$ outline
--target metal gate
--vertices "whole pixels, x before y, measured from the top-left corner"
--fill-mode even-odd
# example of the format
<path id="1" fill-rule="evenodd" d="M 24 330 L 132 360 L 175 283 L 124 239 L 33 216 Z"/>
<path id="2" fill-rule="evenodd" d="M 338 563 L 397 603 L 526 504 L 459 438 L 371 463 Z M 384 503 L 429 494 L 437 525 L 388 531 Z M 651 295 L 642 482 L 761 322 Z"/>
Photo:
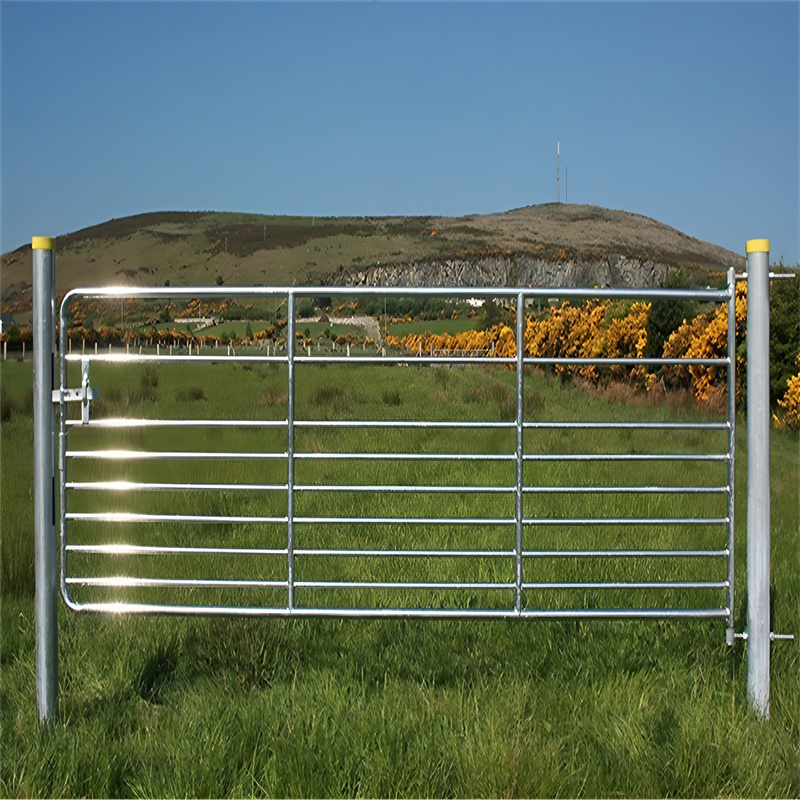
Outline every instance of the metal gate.
<path id="1" fill-rule="evenodd" d="M 592 618 L 685 618 L 725 620 L 728 645 L 738 636 L 748 642 L 748 698 L 759 716 L 768 718 L 770 642 L 781 637 L 770 632 L 769 372 L 769 240 L 748 240 L 748 275 L 729 274 L 725 290 L 241 288 L 88 289 L 69 292 L 60 309 L 60 355 L 55 357 L 54 239 L 33 237 L 33 254 L 37 704 L 42 722 L 57 711 L 57 593 L 73 611 L 289 617 Z M 298 351 L 295 326 L 297 298 L 319 296 L 387 295 L 502 298 L 517 310 L 511 352 L 497 353 L 314 355 L 308 341 Z M 286 298 L 288 331 L 285 352 L 190 352 L 69 352 L 65 309 L 73 298 L 194 299 L 232 297 Z M 691 300 L 727 305 L 727 356 L 720 358 L 683 359 L 534 357 L 525 352 L 526 302 L 552 299 Z M 537 368 L 569 365 L 604 368 L 683 366 L 727 370 L 727 415 L 714 420 L 558 418 L 559 402 L 537 400 Z M 748 366 L 747 631 L 734 633 L 734 561 L 735 279 L 748 278 L 747 356 Z M 436 390 L 456 376 L 466 397 L 491 368 L 502 371 L 473 407 L 493 410 L 488 417 Z M 385 370 L 403 370 L 402 388 L 380 393 Z M 147 410 L 149 397 L 164 389 L 171 400 Z M 405 397 L 428 387 L 427 402 L 404 404 Z M 222 382 L 223 402 L 204 402 Z M 251 401 L 254 380 L 261 400 Z"/>
<path id="2" fill-rule="evenodd" d="M 285 351 L 175 350 L 152 344 L 113 353 L 72 353 L 66 337 L 61 336 L 58 477 L 62 595 L 74 611 L 259 616 L 558 618 L 720 618 L 733 637 L 734 379 L 735 353 L 734 275 L 724 290 L 481 289 L 225 288 L 92 289 L 71 291 L 61 304 L 60 331 L 67 331 L 67 308 L 73 300 L 124 299 L 285 298 L 288 327 Z M 514 356 L 367 352 L 317 355 L 313 347 L 297 343 L 296 308 L 302 297 L 379 295 L 495 298 L 517 309 Z M 728 304 L 728 353 L 723 359 L 543 358 L 525 354 L 526 307 L 532 300 L 559 299 L 639 300 L 653 298 Z M 711 420 L 564 419 L 557 408 L 543 408 L 534 368 L 569 365 L 607 369 L 688 365 L 728 370 L 727 415 Z M 437 405 L 435 389 L 455 380 L 489 402 L 490 418 L 473 413 L 487 403 Z M 379 395 L 388 370 L 402 371 L 403 397 Z M 211 402 L 223 383 L 228 403 Z M 482 394 L 466 386 L 471 378 L 483 385 Z"/>

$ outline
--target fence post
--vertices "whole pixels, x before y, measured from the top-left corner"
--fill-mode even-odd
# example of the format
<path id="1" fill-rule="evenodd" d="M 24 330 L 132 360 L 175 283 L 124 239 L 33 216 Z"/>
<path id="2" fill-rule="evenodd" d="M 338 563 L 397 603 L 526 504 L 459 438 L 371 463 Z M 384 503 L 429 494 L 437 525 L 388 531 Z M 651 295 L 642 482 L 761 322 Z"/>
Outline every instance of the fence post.
<path id="1" fill-rule="evenodd" d="M 58 706 L 58 661 L 57 616 L 58 573 L 55 510 L 54 411 L 52 392 L 54 387 L 55 317 L 55 276 L 54 239 L 47 237 L 32 237 L 33 309 L 34 473 L 35 569 L 36 692 L 40 724 L 55 719 Z"/>
<path id="2" fill-rule="evenodd" d="M 748 451 L 747 557 L 748 608 L 747 612 L 748 680 L 748 698 L 755 712 L 764 719 L 769 719 L 770 647 L 770 421 L 769 394 L 769 239 L 755 239 L 747 242 L 747 407 Z"/>

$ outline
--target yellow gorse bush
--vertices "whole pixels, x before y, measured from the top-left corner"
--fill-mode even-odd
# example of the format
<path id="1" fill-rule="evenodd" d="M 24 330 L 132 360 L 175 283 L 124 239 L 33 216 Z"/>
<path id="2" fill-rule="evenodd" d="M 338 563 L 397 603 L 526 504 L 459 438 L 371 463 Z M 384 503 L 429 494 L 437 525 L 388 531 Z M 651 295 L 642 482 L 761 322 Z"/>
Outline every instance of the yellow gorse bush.
<path id="1" fill-rule="evenodd" d="M 647 325 L 651 303 L 634 302 L 625 316 L 607 320 L 611 302 L 590 300 L 577 307 L 566 301 L 558 307 L 552 306 L 544 319 L 526 318 L 524 340 L 526 356 L 540 358 L 643 358 L 647 342 Z M 511 358 L 516 356 L 515 332 L 504 323 L 484 331 L 469 331 L 453 334 L 413 334 L 400 338 L 389 335 L 386 343 L 410 355 L 457 351 Z M 684 322 L 665 342 L 662 355 L 666 358 L 724 358 L 727 354 L 727 305 L 722 305 L 713 313 L 700 315 Z M 710 403 L 727 390 L 726 372 L 714 366 L 674 365 L 659 372 L 666 385 L 671 387 L 690 386 L 699 403 Z M 618 365 L 605 372 L 618 379 L 627 378 L 641 391 L 651 392 L 660 379 L 643 365 L 631 369 Z M 553 371 L 560 376 L 578 376 L 595 384 L 603 378 L 603 371 L 595 365 L 556 364 Z M 746 283 L 741 282 L 735 287 L 736 337 L 744 336 L 746 322 Z M 741 369 L 737 369 L 737 402 L 741 399 Z M 800 393 L 800 385 L 792 384 L 791 391 Z"/>
<path id="2" fill-rule="evenodd" d="M 635 302 L 624 317 L 606 320 L 611 303 L 590 300 L 578 307 L 565 302 L 559 307 L 551 307 L 545 319 L 525 318 L 524 343 L 526 356 L 537 358 L 643 358 L 647 342 L 647 325 L 651 303 Z M 411 355 L 458 351 L 512 358 L 516 356 L 516 333 L 504 323 L 484 331 L 473 330 L 454 334 L 413 334 L 402 338 L 387 336 L 387 344 Z M 658 374 L 650 373 L 645 365 L 628 368 L 616 365 L 605 370 L 617 379 L 628 378 L 640 391 L 651 392 L 661 380 L 671 388 L 690 387 L 699 404 L 718 404 L 727 392 L 727 371 L 716 366 L 676 365 L 665 367 Z M 728 309 L 726 303 L 712 313 L 702 314 L 683 322 L 664 344 L 662 357 L 671 359 L 692 358 L 726 358 L 728 343 Z M 774 424 L 800 431 L 800 373 L 787 380 L 787 393 L 777 402 L 783 411 L 782 419 L 773 414 Z M 578 376 L 595 384 L 604 378 L 602 368 L 593 365 L 554 364 L 554 372 L 561 376 Z M 745 336 L 747 309 L 747 283 L 738 282 L 735 291 L 735 323 L 737 342 Z M 736 402 L 742 401 L 743 357 L 737 357 L 736 382 Z"/>
<path id="3" fill-rule="evenodd" d="M 787 382 L 787 390 L 783 397 L 777 400 L 779 406 L 784 409 L 783 418 L 783 423 L 792 430 L 800 430 L 800 373 L 789 378 Z M 800 366 L 800 354 L 795 360 L 796 366 Z M 780 422 L 776 417 L 776 422 Z"/>
<path id="4" fill-rule="evenodd" d="M 641 357 L 646 343 L 646 325 L 650 304 L 635 303 L 626 318 L 607 323 L 605 317 L 610 304 L 606 302 L 589 301 L 582 306 L 574 306 L 565 301 L 560 308 L 552 307 L 544 320 L 526 318 L 523 336 L 526 356 L 550 358 L 596 358 L 611 354 L 621 357 Z M 402 338 L 387 336 L 387 345 L 395 347 L 410 355 L 426 355 L 436 351 L 480 353 L 502 358 L 516 358 L 516 334 L 511 327 L 502 323 L 485 331 L 469 331 L 452 334 L 411 334 Z M 598 369 L 590 365 L 558 364 L 553 368 L 558 375 L 579 375 L 595 383 L 600 377 Z"/>

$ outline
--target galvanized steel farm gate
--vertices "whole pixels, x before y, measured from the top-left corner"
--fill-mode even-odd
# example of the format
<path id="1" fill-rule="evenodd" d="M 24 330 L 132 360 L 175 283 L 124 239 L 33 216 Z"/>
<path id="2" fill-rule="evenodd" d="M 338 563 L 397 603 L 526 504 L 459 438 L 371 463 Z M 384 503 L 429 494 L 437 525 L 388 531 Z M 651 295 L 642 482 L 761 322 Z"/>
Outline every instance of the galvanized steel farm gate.
<path id="1" fill-rule="evenodd" d="M 47 465 L 47 447 L 58 441 L 52 480 L 37 480 L 37 528 L 58 527 L 59 553 L 37 553 L 37 612 L 43 645 L 37 650 L 37 665 L 46 676 L 57 635 L 44 610 L 57 589 L 38 585 L 41 576 L 59 574 L 60 593 L 73 611 L 199 615 L 482 618 L 687 618 L 724 620 L 729 645 L 734 639 L 735 276 L 730 270 L 726 288 L 717 290 L 526 288 L 478 289 L 221 287 L 75 289 L 60 304 L 59 330 L 67 331 L 69 304 L 76 300 L 286 299 L 286 350 L 232 353 L 227 349 L 175 353 L 156 347 L 106 353 L 73 353 L 63 334 L 50 393 L 58 410 L 56 430 L 37 420 L 36 456 Z M 368 295 L 498 299 L 515 308 L 514 355 L 393 353 L 315 354 L 311 347 L 296 347 L 297 300 L 322 295 L 340 298 Z M 727 354 L 722 357 L 686 359 L 533 357 L 525 352 L 526 310 L 530 302 L 551 300 L 687 300 L 727 305 Z M 565 420 L 538 408 L 528 389 L 533 367 L 621 368 L 675 366 L 716 368 L 727 373 L 727 411 L 724 418 L 705 421 Z M 325 386 L 325 369 L 334 365 L 367 372 L 367 387 L 378 384 L 382 370 L 430 371 L 461 367 L 501 368 L 512 387 L 512 400 L 493 419 L 479 418 L 468 409 L 410 407 L 385 396 L 380 414 L 328 409 L 342 392 Z M 209 417 L 199 412 L 202 403 L 173 404 L 174 416 L 124 413 L 126 396 L 100 378 L 135 369 L 140 393 L 169 370 L 185 370 L 184 400 L 202 398 L 216 380 L 230 381 L 230 413 Z M 241 413 L 233 370 L 263 386 L 263 402 Z M 39 315 L 40 341 L 54 340 L 52 284 L 38 287 L 50 298 Z M 47 718 L 55 704 L 53 679 L 39 684 L 40 717 Z M 299 402 L 298 387 L 313 373 L 317 403 Z M 45 348 L 36 347 L 35 378 L 54 368 Z M 49 255 L 52 274 L 52 249 L 34 246 L 34 255 Z M 634 466 L 641 480 L 619 479 Z M 101 397 L 113 401 L 96 414 Z"/>

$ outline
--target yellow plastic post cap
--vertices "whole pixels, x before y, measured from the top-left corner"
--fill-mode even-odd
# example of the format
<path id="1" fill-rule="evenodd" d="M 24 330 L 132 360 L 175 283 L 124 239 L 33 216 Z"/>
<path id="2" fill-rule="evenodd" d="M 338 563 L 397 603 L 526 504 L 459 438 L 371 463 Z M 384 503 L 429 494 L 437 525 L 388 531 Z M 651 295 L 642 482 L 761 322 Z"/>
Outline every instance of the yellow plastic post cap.
<path id="1" fill-rule="evenodd" d="M 770 239 L 753 239 L 747 241 L 746 250 L 747 253 L 765 252 L 770 252 Z"/>
<path id="2" fill-rule="evenodd" d="M 32 249 L 44 249 L 49 250 L 54 249 L 54 239 L 51 237 L 32 237 Z"/>

